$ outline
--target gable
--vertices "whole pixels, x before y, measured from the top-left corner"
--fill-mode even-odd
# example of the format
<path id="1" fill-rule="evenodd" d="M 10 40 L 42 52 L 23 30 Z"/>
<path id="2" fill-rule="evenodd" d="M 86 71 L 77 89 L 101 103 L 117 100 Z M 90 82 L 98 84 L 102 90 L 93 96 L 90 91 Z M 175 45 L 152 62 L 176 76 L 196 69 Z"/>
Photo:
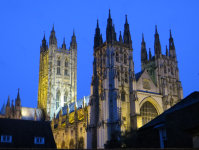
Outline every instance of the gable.
<path id="1" fill-rule="evenodd" d="M 154 83 L 153 82 L 146 69 L 143 71 L 138 73 L 137 75 L 136 82 L 137 80 L 136 84 L 137 90 L 146 91 L 157 93 L 158 93 L 158 89 Z"/>

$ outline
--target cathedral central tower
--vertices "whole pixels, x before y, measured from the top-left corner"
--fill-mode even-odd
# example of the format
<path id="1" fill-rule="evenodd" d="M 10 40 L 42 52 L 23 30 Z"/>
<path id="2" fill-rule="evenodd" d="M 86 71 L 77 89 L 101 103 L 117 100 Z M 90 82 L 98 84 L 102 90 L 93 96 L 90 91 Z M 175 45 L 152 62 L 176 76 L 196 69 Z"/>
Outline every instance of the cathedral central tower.
<path id="1" fill-rule="evenodd" d="M 65 39 L 63 41 L 62 47 L 58 48 L 57 43 L 57 39 L 55 35 L 54 24 L 53 26 L 49 41 L 49 49 L 47 43 L 46 45 L 45 33 L 44 36 L 40 50 L 40 59 L 39 76 L 38 99 L 38 108 L 44 109 L 45 113 L 51 118 L 60 111 L 61 107 L 62 107 L 68 104 L 76 101 L 77 97 L 77 46 L 76 37 L 74 32 L 73 30 L 73 35 L 71 40 L 70 47 L 69 49 L 66 48 Z"/>

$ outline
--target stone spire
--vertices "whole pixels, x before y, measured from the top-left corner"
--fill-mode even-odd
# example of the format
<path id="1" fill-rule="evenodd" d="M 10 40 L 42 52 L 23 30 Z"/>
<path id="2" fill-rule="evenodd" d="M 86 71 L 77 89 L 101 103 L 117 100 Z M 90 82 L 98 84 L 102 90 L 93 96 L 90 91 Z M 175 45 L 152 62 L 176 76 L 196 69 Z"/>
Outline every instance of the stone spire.
<path id="1" fill-rule="evenodd" d="M 157 56 L 158 58 L 161 54 L 161 47 L 160 43 L 159 36 L 157 29 L 157 26 L 155 26 L 155 36 L 154 47 L 155 53 Z"/>
<path id="2" fill-rule="evenodd" d="M 114 26 L 112 25 L 112 21 L 110 12 L 110 8 L 109 11 L 109 17 L 107 21 L 106 36 L 106 38 L 107 44 L 111 43 L 109 44 L 114 44 L 114 41 L 116 41 L 116 35 Z"/>
<path id="3" fill-rule="evenodd" d="M 71 44 L 76 44 L 76 41 L 75 30 L 73 30 L 73 35 L 71 39 Z"/>
<path id="4" fill-rule="evenodd" d="M 122 42 L 123 42 L 122 35 L 121 36 L 121 32 L 120 30 L 119 41 Z"/>
<path id="5" fill-rule="evenodd" d="M 8 98 L 7 102 L 6 107 L 10 107 L 10 96 L 8 96 Z"/>
<path id="6" fill-rule="evenodd" d="M 66 50 L 64 49 L 66 49 L 65 38 L 63 40 L 62 49 Z"/>
<path id="7" fill-rule="evenodd" d="M 168 49 L 166 44 L 166 56 L 168 56 Z"/>
<path id="8" fill-rule="evenodd" d="M 18 89 L 18 92 L 16 101 L 20 102 L 21 104 L 20 94 L 19 93 L 20 89 Z"/>
<path id="9" fill-rule="evenodd" d="M 176 56 L 175 51 L 175 47 L 174 42 L 172 36 L 171 31 L 170 29 L 170 33 L 169 44 L 169 52 L 170 56 Z"/>
<path id="10" fill-rule="evenodd" d="M 54 23 L 53 26 L 50 37 L 49 44 L 52 44 L 57 45 L 57 40 L 55 34 L 54 27 Z"/>
<path id="11" fill-rule="evenodd" d="M 97 25 L 95 33 L 94 42 L 94 48 L 95 48 L 102 44 L 103 42 L 102 38 L 102 34 L 100 34 L 100 30 L 98 20 L 97 21 Z"/>
<path id="12" fill-rule="evenodd" d="M 127 18 L 127 14 L 126 17 L 124 27 L 124 35 L 123 40 L 124 38 L 124 43 L 131 44 L 132 45 L 131 37 L 130 33 L 129 26 Z"/>
<path id="13" fill-rule="evenodd" d="M 144 39 L 144 34 L 142 34 L 142 38 L 141 47 L 141 62 L 144 63 L 145 63 L 146 60 L 148 60 L 147 57 L 146 45 Z"/>

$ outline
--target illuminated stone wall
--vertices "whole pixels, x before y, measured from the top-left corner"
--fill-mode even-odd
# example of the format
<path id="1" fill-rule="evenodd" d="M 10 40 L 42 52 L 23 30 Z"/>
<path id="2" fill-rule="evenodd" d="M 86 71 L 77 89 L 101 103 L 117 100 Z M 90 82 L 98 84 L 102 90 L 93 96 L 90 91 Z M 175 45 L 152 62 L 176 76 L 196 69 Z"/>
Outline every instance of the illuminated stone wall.
<path id="1" fill-rule="evenodd" d="M 46 114 L 51 118 L 60 111 L 60 108 L 68 104 L 76 101 L 77 95 L 77 47 L 76 38 L 74 34 L 73 32 L 73 34 L 69 49 L 66 48 L 65 41 L 65 39 L 61 47 L 57 48 L 57 41 L 55 35 L 54 27 L 53 25 L 53 29 L 51 32 L 49 43 L 49 49 L 47 44 L 46 43 L 45 36 L 44 34 L 44 39 L 42 40 L 42 44 L 40 52 L 40 59 L 39 76 L 38 99 L 38 108 L 44 109 Z"/>

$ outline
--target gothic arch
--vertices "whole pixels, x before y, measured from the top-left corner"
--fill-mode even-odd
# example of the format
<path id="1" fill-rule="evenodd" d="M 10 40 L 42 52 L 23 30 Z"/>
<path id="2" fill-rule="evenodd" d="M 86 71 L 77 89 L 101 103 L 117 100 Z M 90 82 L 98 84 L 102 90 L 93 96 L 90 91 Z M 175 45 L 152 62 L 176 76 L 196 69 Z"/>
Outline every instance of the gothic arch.
<path id="1" fill-rule="evenodd" d="M 75 146 L 74 141 L 75 140 L 71 139 L 69 145 L 69 149 L 75 149 Z"/>
<path id="2" fill-rule="evenodd" d="M 61 149 L 64 149 L 65 147 L 65 142 L 63 141 L 62 140 Z"/>
<path id="3" fill-rule="evenodd" d="M 139 106 L 139 111 L 140 109 L 145 102 L 148 101 L 152 104 L 153 104 L 153 105 L 156 109 L 158 113 L 159 116 L 163 111 L 162 107 L 161 107 L 157 101 L 153 98 L 149 96 L 149 97 L 144 98 L 140 103 Z"/>

